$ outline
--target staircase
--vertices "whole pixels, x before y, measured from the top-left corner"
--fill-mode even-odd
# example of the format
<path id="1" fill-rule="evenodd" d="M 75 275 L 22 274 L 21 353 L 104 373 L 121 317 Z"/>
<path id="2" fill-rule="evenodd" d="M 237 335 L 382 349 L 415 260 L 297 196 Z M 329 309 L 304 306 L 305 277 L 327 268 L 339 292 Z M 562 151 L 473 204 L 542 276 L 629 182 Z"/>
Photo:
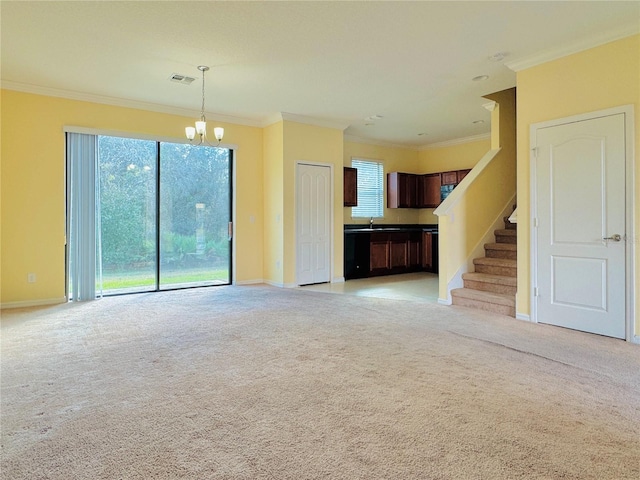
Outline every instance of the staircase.
<path id="1" fill-rule="evenodd" d="M 505 216 L 505 229 L 499 229 L 494 232 L 496 243 L 485 244 L 485 257 L 474 259 L 475 272 L 466 273 L 462 275 L 464 288 L 451 290 L 452 304 L 480 309 L 509 316 L 515 317 L 515 298 L 517 283 L 516 275 L 517 271 L 516 259 L 517 251 L 516 224 L 511 224 Z"/>

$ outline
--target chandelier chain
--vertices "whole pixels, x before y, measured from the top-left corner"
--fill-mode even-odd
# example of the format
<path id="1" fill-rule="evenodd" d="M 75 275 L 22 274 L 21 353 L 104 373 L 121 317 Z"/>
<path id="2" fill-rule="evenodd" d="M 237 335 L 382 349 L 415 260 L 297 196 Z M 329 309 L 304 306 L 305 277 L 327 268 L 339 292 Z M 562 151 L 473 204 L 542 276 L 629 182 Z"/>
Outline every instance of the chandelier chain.
<path id="1" fill-rule="evenodd" d="M 201 120 L 203 121 L 207 120 L 205 118 L 205 73 L 208 69 L 208 67 L 198 67 L 202 72 L 202 95 L 201 116 Z"/>

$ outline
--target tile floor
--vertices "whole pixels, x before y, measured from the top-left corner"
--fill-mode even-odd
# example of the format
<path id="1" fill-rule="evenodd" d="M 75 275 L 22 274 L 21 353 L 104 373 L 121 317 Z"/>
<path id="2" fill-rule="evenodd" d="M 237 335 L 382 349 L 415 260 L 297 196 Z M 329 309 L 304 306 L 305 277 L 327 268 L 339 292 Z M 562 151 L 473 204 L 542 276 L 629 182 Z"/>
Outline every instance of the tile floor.
<path id="1" fill-rule="evenodd" d="M 433 273 L 418 272 L 406 274 L 383 276 L 362 279 L 348 280 L 343 283 L 328 283 L 311 285 L 299 287 L 304 290 L 361 296 L 407 300 L 429 303 L 437 303 L 438 297 L 438 275 Z"/>

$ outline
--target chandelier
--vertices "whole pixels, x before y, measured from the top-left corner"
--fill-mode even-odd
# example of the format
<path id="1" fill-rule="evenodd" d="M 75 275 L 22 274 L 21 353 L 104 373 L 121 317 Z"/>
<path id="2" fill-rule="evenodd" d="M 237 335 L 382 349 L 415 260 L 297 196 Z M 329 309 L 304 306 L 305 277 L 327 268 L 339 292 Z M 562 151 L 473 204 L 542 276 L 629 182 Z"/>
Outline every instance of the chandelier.
<path id="1" fill-rule="evenodd" d="M 190 126 L 185 128 L 185 133 L 190 142 L 192 143 L 197 134 L 199 137 L 199 142 L 194 145 L 206 144 L 212 146 L 207 140 L 206 131 L 205 104 L 205 72 L 209 70 L 208 66 L 201 65 L 197 67 L 202 73 L 202 99 L 200 120 L 195 122 L 195 127 Z M 214 135 L 217 141 L 216 147 L 218 146 L 224 135 L 224 128 L 220 127 L 214 127 Z"/>

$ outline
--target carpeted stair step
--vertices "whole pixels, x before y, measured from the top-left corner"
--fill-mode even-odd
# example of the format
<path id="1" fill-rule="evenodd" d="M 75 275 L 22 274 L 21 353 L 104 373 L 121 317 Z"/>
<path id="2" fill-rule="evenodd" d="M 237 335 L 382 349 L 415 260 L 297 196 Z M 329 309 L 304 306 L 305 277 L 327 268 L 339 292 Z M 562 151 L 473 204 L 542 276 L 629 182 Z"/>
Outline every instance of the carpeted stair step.
<path id="1" fill-rule="evenodd" d="M 513 277 L 516 277 L 517 273 L 517 260 L 499 258 L 481 257 L 473 260 L 476 272 L 497 275 L 501 275 Z"/>
<path id="2" fill-rule="evenodd" d="M 502 294 L 516 295 L 517 281 L 516 277 L 486 274 L 485 273 L 469 272 L 462 275 L 465 288 Z"/>
<path id="3" fill-rule="evenodd" d="M 515 317 L 515 296 L 511 295 L 482 291 L 465 288 L 451 290 L 452 299 L 452 303 L 456 305 L 469 307 L 500 314 Z"/>
<path id="4" fill-rule="evenodd" d="M 511 259 L 515 260 L 517 257 L 517 245 L 513 243 L 490 243 L 484 245 L 486 257 L 495 258 L 500 258 Z"/>
<path id="5" fill-rule="evenodd" d="M 495 238 L 497 243 L 505 243 L 516 244 L 517 240 L 517 230 L 513 229 L 499 229 L 494 231 Z"/>

